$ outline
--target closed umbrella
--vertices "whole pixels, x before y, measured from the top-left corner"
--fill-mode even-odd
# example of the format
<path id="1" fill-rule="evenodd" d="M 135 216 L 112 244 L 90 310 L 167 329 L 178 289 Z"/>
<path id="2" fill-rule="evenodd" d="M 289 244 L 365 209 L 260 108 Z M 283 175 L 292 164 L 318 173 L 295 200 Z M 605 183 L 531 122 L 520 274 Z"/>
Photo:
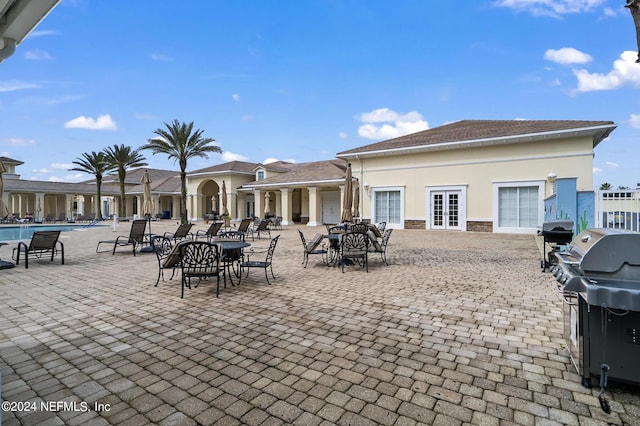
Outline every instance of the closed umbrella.
<path id="1" fill-rule="evenodd" d="M 9 214 L 8 209 L 4 204 L 3 197 L 4 196 L 3 181 L 2 174 L 7 172 L 7 170 L 1 160 L 0 161 L 0 216 L 4 215 L 5 208 L 7 212 L 7 216 Z"/>
<path id="2" fill-rule="evenodd" d="M 265 194 L 265 205 L 264 210 L 265 218 L 271 212 L 270 207 L 270 192 L 267 191 Z"/>
<path id="3" fill-rule="evenodd" d="M 143 199 L 142 213 L 149 221 L 149 236 L 151 236 L 151 216 L 153 213 L 153 204 L 151 198 L 151 183 L 152 181 L 147 171 L 145 169 L 141 182 L 144 190 Z"/>
<path id="4" fill-rule="evenodd" d="M 356 219 L 360 217 L 359 210 L 359 202 L 360 198 L 359 193 L 359 185 L 357 182 L 355 186 L 354 185 L 353 198 L 353 215 Z"/>
<path id="5" fill-rule="evenodd" d="M 344 192 L 343 197 L 343 206 L 341 218 L 341 222 L 351 222 L 353 218 L 352 213 L 352 200 L 353 196 L 352 189 L 353 186 L 352 181 L 352 176 L 351 163 L 348 163 L 346 171 Z"/>
<path id="6" fill-rule="evenodd" d="M 224 179 L 222 182 L 221 196 L 222 210 L 221 214 L 224 218 L 224 223 L 225 229 L 227 228 L 229 221 L 229 217 L 228 219 L 229 212 L 227 206 L 227 200 L 226 185 Z"/>

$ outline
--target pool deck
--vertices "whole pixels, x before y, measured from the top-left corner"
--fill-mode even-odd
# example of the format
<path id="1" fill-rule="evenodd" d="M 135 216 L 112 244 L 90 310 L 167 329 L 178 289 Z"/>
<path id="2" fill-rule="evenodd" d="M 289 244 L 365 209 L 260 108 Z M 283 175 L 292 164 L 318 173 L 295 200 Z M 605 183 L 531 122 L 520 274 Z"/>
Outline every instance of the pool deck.
<path id="1" fill-rule="evenodd" d="M 96 241 L 127 235 L 131 223 L 121 223 L 115 233 L 111 227 L 62 233 L 66 261 L 40 259 L 0 272 L 0 362 L 2 400 L 37 403 L 35 411 L 2 412 L 2 425 L 145 425 L 277 425 L 288 424 L 311 425 L 466 425 L 640 425 L 640 387 L 616 384 L 607 394 L 613 413 L 605 414 L 599 406 L 597 389 L 584 389 L 569 359 L 562 334 L 562 304 L 552 275 L 540 272 L 541 238 L 536 236 L 408 230 L 393 230 L 388 251 L 390 266 L 383 265 L 378 254 L 370 257 L 369 273 L 349 266 L 346 272 L 320 265 L 315 255 L 304 269 L 298 227 L 309 237 L 325 228 L 288 226 L 271 234 L 281 236 L 274 259 L 275 278 L 268 287 L 261 270 L 254 270 L 240 286 L 223 289 L 217 299 L 213 283 L 205 282 L 180 297 L 180 278 L 154 285 L 158 267 L 154 254 L 132 255 L 128 249 L 95 253 Z M 152 222 L 151 231 L 157 234 L 177 229 L 175 221 Z M 9 260 L 15 243 L 0 247 L 0 259 Z M 254 246 L 266 247 L 268 240 L 253 241 Z M 193 229 L 207 229 L 203 223 Z"/>

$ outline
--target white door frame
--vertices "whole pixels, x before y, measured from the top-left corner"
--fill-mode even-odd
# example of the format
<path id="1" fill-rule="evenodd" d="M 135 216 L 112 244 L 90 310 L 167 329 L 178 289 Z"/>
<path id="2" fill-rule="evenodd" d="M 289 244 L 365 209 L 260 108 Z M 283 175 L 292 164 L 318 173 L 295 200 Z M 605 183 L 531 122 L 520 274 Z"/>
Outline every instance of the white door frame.
<path id="1" fill-rule="evenodd" d="M 426 225 L 426 229 L 445 229 L 467 231 L 467 214 L 466 210 L 467 196 L 467 185 L 447 185 L 445 186 L 426 186 L 426 211 L 427 215 L 425 223 Z M 448 226 L 446 223 L 440 227 L 433 226 L 433 208 L 432 201 L 434 193 L 446 193 L 458 193 L 458 226 L 454 227 Z M 448 212 L 448 207 L 445 202 L 446 215 Z"/>

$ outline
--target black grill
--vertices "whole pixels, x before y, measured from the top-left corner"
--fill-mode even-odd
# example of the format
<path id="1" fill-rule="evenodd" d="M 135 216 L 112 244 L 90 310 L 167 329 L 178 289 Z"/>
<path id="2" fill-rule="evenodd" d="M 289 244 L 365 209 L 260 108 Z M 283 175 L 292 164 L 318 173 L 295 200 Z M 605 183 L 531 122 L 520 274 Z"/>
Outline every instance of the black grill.
<path id="1" fill-rule="evenodd" d="M 571 242 L 573 238 L 573 221 L 552 221 L 544 222 L 542 228 L 539 233 L 544 239 L 543 245 L 544 249 L 543 258 L 541 262 L 541 267 L 543 271 L 545 270 L 555 263 L 555 258 L 553 254 L 561 249 L 561 247 Z"/>

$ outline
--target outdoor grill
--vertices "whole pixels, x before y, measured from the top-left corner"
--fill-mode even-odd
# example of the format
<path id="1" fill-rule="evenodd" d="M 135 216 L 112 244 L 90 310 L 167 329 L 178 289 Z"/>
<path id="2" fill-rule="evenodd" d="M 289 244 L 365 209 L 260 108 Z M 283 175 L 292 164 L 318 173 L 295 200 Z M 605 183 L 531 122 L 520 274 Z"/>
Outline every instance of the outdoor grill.
<path id="1" fill-rule="evenodd" d="M 555 263 L 555 258 L 552 253 L 559 251 L 561 246 L 568 244 L 573 240 L 573 221 L 563 220 L 557 220 L 553 221 L 544 222 L 540 231 L 539 234 L 543 236 L 544 241 L 543 245 L 544 249 L 543 258 L 541 262 L 541 268 L 543 271 Z"/>
<path id="2" fill-rule="evenodd" d="M 580 375 L 584 386 L 590 387 L 594 378 L 598 377 L 603 392 L 608 378 L 640 385 L 640 233 L 614 229 L 587 229 L 579 234 L 568 246 L 565 251 L 556 251 L 553 255 L 557 259 L 551 271 L 557 282 L 564 299 L 564 336 L 573 364 Z"/>

